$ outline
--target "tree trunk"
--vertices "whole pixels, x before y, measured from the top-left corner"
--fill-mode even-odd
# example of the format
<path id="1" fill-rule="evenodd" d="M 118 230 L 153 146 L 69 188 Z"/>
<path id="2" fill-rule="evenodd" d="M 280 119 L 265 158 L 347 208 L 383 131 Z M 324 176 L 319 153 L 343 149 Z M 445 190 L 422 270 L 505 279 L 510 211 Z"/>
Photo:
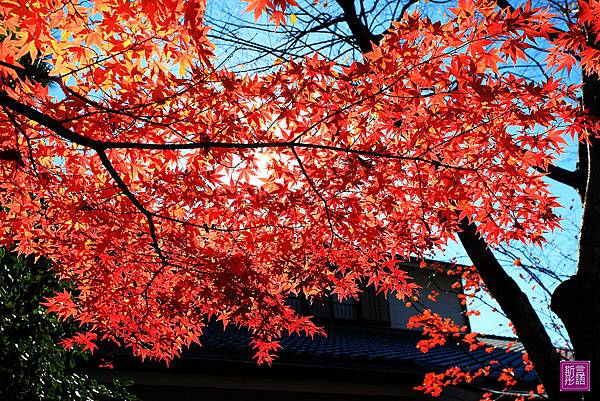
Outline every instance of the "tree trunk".
<path id="1" fill-rule="evenodd" d="M 460 224 L 461 232 L 457 235 L 489 292 L 497 301 L 503 311 L 513 324 L 518 338 L 523 344 L 550 399 L 555 400 L 561 400 L 574 399 L 570 394 L 562 394 L 559 390 L 560 358 L 544 326 L 525 293 L 523 293 L 517 284 L 506 272 L 485 242 L 477 233 L 475 226 L 464 219 Z"/>
<path id="2" fill-rule="evenodd" d="M 585 400 L 593 400 L 600 399 L 600 226 L 600 158 L 600 138 L 590 138 L 590 142 L 587 146 L 587 174 L 583 199 L 583 213 L 577 273 L 558 287 L 552 297 L 551 308 L 562 320 L 570 337 L 577 360 L 589 360 L 591 364 L 591 393 L 584 393 Z M 583 106 L 594 116 L 600 119 L 600 82 L 597 77 L 584 75 L 583 84 Z"/>

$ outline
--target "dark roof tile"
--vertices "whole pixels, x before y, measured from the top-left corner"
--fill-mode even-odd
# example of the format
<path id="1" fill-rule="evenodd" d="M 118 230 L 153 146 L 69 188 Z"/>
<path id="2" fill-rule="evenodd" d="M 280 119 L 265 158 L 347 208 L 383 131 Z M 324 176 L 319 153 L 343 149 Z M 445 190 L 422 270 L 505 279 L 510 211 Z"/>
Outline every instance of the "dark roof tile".
<path id="1" fill-rule="evenodd" d="M 425 370 L 442 371 L 453 366 L 474 370 L 487 365 L 492 358 L 499 361 L 499 365 L 492 365 L 492 376 L 496 376 L 503 367 L 512 367 L 515 371 L 516 376 L 527 382 L 536 382 L 535 372 L 525 372 L 521 356 L 523 351 L 522 344 L 516 343 L 510 348 L 508 339 L 484 338 L 479 339 L 496 348 L 490 354 L 481 349 L 470 352 L 465 346 L 449 343 L 435 348 L 426 353 L 420 352 L 416 347 L 419 337 L 417 333 L 398 330 L 393 330 L 377 332 L 347 327 L 329 327 L 326 336 L 317 336 L 311 338 L 294 334 L 283 338 L 282 343 L 281 358 L 308 357 L 316 357 L 329 360 L 384 361 L 387 365 L 396 363 L 400 366 L 409 363 Z M 211 324 L 206 328 L 201 340 L 203 347 L 192 352 L 196 357 L 213 351 L 224 352 L 244 352 L 249 359 L 252 352 L 249 347 L 250 337 L 249 332 L 229 325 L 224 331 L 221 325 Z"/>

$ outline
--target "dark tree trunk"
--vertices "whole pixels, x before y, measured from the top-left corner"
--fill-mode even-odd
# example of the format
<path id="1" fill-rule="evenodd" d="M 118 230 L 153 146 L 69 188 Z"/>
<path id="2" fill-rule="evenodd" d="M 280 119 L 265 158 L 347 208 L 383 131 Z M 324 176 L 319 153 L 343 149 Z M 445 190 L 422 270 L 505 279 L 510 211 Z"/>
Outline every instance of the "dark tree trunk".
<path id="1" fill-rule="evenodd" d="M 552 309 L 561 319 L 565 325 L 571 340 L 575 354 L 575 358 L 579 360 L 589 360 L 591 364 L 591 392 L 586 394 L 584 400 L 595 400 L 600 399 L 600 138 L 590 138 L 590 142 L 587 146 L 587 161 L 584 157 L 580 162 L 587 162 L 587 177 L 585 177 L 585 190 L 583 194 L 583 213 L 577 273 L 558 287 L 552 297 Z M 600 80 L 596 77 L 584 76 L 583 85 L 583 106 L 594 116 L 600 119 Z"/>
<path id="2" fill-rule="evenodd" d="M 495 298 L 506 315 L 513 323 L 517 336 L 523 344 L 550 398 L 557 400 L 562 398 L 559 389 L 559 368 L 560 358 L 543 325 L 525 293 L 523 293 L 517 284 L 506 272 L 485 242 L 477 233 L 475 226 L 464 219 L 461 223 L 461 231 L 458 235 L 466 251 L 491 295 Z"/>

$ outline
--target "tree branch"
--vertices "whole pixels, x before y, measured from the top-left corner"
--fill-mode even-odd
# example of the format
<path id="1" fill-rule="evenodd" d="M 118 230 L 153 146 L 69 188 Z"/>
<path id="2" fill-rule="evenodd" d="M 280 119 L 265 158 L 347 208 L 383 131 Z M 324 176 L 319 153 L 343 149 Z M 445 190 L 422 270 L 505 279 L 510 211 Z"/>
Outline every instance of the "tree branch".
<path id="1" fill-rule="evenodd" d="M 363 53 L 369 53 L 372 49 L 372 43 L 375 39 L 374 36 L 360 19 L 355 8 L 354 0 L 335 0 L 342 9 L 344 13 L 344 18 L 354 37 L 356 44 Z"/>
<path id="2" fill-rule="evenodd" d="M 16 100 L 9 96 L 4 92 L 0 91 L 0 104 L 17 113 L 48 128 L 64 139 L 95 150 L 103 149 L 103 142 L 98 140 L 92 139 L 77 133 L 63 126 L 61 122 L 31 107 Z"/>
<path id="3" fill-rule="evenodd" d="M 508 8 L 510 11 L 514 11 L 515 10 L 513 6 L 506 0 L 495 0 L 497 4 L 500 8 L 504 9 Z"/>
<path id="4" fill-rule="evenodd" d="M 331 233 L 329 248 L 330 251 L 333 246 L 333 239 L 336 235 L 332 220 L 331 212 L 327 201 L 324 197 L 319 191 L 311 177 L 310 177 L 303 164 L 303 163 L 295 149 L 292 146 L 291 150 L 303 174 L 316 195 L 320 198 L 324 205 L 326 216 Z"/>
<path id="5" fill-rule="evenodd" d="M 475 171 L 471 167 L 449 165 L 435 160 L 431 160 L 421 156 L 406 156 L 376 151 L 356 149 L 323 144 L 307 143 L 291 141 L 244 143 L 216 142 L 210 141 L 179 143 L 143 143 L 120 141 L 101 141 L 81 135 L 67 128 L 59 121 L 41 112 L 12 98 L 5 93 L 0 92 L 0 104 L 21 115 L 44 126 L 66 140 L 97 151 L 101 150 L 116 149 L 161 150 L 182 150 L 205 149 L 255 149 L 300 148 L 326 150 L 351 154 L 395 160 L 414 161 L 420 161 L 434 166 L 465 171 Z"/>
<path id="6" fill-rule="evenodd" d="M 546 174 L 546 177 L 550 178 L 556 181 L 569 186 L 578 191 L 580 194 L 584 192 L 584 188 L 581 187 L 581 173 L 579 169 L 575 171 L 571 171 L 555 165 L 551 164 L 545 169 L 538 167 L 534 167 L 536 171 Z"/>

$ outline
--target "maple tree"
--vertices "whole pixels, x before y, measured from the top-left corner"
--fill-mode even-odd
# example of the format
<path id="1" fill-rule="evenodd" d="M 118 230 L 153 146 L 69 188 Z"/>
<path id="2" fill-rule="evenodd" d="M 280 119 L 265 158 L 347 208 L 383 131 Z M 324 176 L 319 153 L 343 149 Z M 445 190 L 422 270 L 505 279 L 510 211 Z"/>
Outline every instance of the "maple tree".
<path id="1" fill-rule="evenodd" d="M 357 295 L 359 280 L 403 298 L 417 289 L 396 261 L 425 255 L 444 246 L 458 234 L 484 284 L 510 318 L 552 400 L 558 398 L 558 355 L 525 295 L 502 268 L 489 248 L 514 241 L 539 245 L 547 232 L 559 226 L 558 205 L 544 177 L 555 178 L 579 190 L 585 205 L 578 274 L 557 289 L 552 306 L 567 327 L 577 358 L 600 362 L 597 346 L 599 305 L 596 287 L 600 265 L 593 222 L 600 213 L 596 139 L 600 106 L 597 101 L 600 52 L 597 48 L 600 2 L 580 0 L 576 18 L 565 29 L 548 9 L 502 2 L 462 0 L 439 21 L 417 13 L 405 13 L 378 37 L 359 20 L 353 1 L 337 1 L 363 58 L 346 65 L 318 54 L 281 61 L 269 72 L 237 74 L 218 64 L 202 0 L 106 0 L 91 2 L 40 0 L 36 2 L 4 1 L 0 2 L 0 204 L 0 244 L 52 259 L 57 276 L 76 284 L 76 291 L 60 293 L 46 302 L 50 310 L 88 325 L 92 329 L 63 342 L 68 347 L 78 345 L 93 349 L 95 339 L 107 339 L 132 348 L 135 355 L 170 360 L 199 338 L 208 317 L 249 328 L 258 362 L 270 362 L 279 345 L 277 339 L 285 332 L 321 333 L 321 329 L 285 304 L 288 294 L 302 292 L 311 299 L 332 292 L 342 297 Z M 546 46 L 548 77 L 533 81 L 502 68 L 528 58 L 527 49 Z M 294 0 L 249 0 L 248 10 L 257 17 L 266 13 L 276 26 L 285 23 Z M 586 162 L 574 173 L 554 165 L 570 136 L 578 138 Z M 47 86 L 34 79 L 23 57 L 51 64 Z M 583 85 L 576 85 L 558 76 L 574 68 L 583 70 Z M 586 307 L 573 310 L 567 307 L 571 297 Z"/>

